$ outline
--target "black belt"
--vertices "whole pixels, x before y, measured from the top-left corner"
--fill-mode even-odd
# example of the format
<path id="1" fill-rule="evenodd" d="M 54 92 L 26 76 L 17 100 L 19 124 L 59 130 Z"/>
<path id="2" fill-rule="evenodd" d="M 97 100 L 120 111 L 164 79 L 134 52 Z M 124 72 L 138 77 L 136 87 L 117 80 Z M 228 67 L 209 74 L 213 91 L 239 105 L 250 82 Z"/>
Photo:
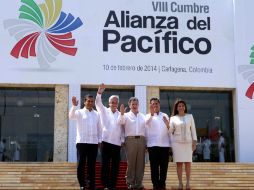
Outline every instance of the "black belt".
<path id="1" fill-rule="evenodd" d="M 127 138 L 136 139 L 138 139 L 142 137 L 143 136 L 127 136 Z"/>

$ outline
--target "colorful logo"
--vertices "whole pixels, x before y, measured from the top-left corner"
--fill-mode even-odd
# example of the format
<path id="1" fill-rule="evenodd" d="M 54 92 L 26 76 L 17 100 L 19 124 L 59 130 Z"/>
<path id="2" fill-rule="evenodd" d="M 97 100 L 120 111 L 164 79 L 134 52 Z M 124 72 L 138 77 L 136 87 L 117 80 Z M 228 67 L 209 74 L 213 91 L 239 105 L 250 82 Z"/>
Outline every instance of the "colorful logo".
<path id="1" fill-rule="evenodd" d="M 61 52 L 72 56 L 76 56 L 77 49 L 75 46 L 75 40 L 72 35 L 72 31 L 76 30 L 78 28 L 83 25 L 83 24 L 79 17 L 75 19 L 72 14 L 66 14 L 65 12 L 61 11 L 62 7 L 62 0 L 45 0 L 45 3 L 41 4 L 36 4 L 34 0 L 21 0 L 22 5 L 19 9 L 19 19 L 9 19 L 4 21 L 4 28 L 8 30 L 10 35 L 15 37 L 18 41 L 11 51 L 11 55 L 16 58 L 23 57 L 23 58 L 36 57 L 38 61 L 40 68 L 45 69 L 50 68 L 49 63 L 56 61 L 56 56 Z"/>
<path id="2" fill-rule="evenodd" d="M 242 65 L 238 66 L 238 71 L 241 75 L 242 73 L 243 78 L 249 82 L 250 84 L 250 85 L 247 90 L 245 94 L 245 96 L 251 99 L 253 99 L 254 91 L 254 46 L 252 46 L 251 51 L 250 59 L 251 57 L 250 65 Z"/>

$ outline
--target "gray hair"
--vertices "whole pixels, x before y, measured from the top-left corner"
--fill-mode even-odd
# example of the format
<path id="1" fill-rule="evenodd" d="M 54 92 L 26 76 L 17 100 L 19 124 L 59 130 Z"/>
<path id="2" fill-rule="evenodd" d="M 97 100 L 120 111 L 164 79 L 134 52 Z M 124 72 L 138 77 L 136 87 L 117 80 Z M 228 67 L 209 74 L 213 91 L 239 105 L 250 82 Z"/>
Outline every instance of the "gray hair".
<path id="1" fill-rule="evenodd" d="M 109 103 L 113 100 L 111 99 L 117 98 L 117 99 L 119 103 L 119 96 L 117 95 L 111 95 L 109 98 Z"/>
<path id="2" fill-rule="evenodd" d="M 139 101 L 137 97 L 131 97 L 128 102 L 129 105 L 132 101 L 137 101 L 139 104 Z"/>

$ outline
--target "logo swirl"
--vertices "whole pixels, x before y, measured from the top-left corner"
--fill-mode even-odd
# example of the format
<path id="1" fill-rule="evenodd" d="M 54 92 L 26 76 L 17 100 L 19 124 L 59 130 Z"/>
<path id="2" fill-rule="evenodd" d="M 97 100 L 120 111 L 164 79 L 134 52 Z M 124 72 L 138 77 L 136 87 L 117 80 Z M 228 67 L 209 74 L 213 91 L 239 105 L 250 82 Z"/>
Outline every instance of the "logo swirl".
<path id="1" fill-rule="evenodd" d="M 19 19 L 9 19 L 4 21 L 4 28 L 8 30 L 9 34 L 14 37 L 18 41 L 13 48 L 10 53 L 13 57 L 17 58 L 24 57 L 22 58 L 36 57 L 38 61 L 40 68 L 45 69 L 50 67 L 49 63 L 55 62 L 57 55 L 61 52 L 75 57 L 77 51 L 77 47 L 75 47 L 75 40 L 73 37 L 72 32 L 78 28 L 83 25 L 83 24 L 79 17 L 75 18 L 71 13 L 67 14 L 61 10 L 62 8 L 62 0 L 45 0 L 45 3 L 41 4 L 36 4 L 35 0 L 21 0 L 22 5 L 19 9 Z"/>
<path id="2" fill-rule="evenodd" d="M 250 61 L 250 65 L 242 65 L 238 66 L 238 73 L 242 74 L 243 78 L 249 82 L 250 84 L 247 90 L 246 91 L 245 96 L 249 98 L 249 99 L 253 99 L 254 93 L 254 46 L 251 47 L 251 52 L 250 56 L 251 60 Z"/>

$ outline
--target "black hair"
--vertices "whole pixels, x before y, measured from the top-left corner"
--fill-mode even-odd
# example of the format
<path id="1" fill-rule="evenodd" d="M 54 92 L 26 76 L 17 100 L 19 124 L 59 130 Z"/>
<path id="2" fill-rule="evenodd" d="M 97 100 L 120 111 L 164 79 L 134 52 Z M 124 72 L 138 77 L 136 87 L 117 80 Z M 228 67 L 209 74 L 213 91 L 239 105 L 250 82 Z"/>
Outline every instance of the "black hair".
<path id="1" fill-rule="evenodd" d="M 185 108 L 185 111 L 183 112 L 187 113 L 187 106 L 185 101 L 180 99 L 177 99 L 174 104 L 173 111 L 172 112 L 172 116 L 174 116 L 178 114 L 179 114 L 177 108 L 180 103 L 184 104 Z"/>
<path id="2" fill-rule="evenodd" d="M 94 96 L 90 94 L 88 94 L 84 96 L 84 102 L 86 102 L 86 100 L 90 98 L 94 98 Z"/>
<path id="3" fill-rule="evenodd" d="M 152 101 L 158 101 L 160 104 L 160 100 L 157 98 L 151 98 L 150 100 L 150 104 Z"/>

